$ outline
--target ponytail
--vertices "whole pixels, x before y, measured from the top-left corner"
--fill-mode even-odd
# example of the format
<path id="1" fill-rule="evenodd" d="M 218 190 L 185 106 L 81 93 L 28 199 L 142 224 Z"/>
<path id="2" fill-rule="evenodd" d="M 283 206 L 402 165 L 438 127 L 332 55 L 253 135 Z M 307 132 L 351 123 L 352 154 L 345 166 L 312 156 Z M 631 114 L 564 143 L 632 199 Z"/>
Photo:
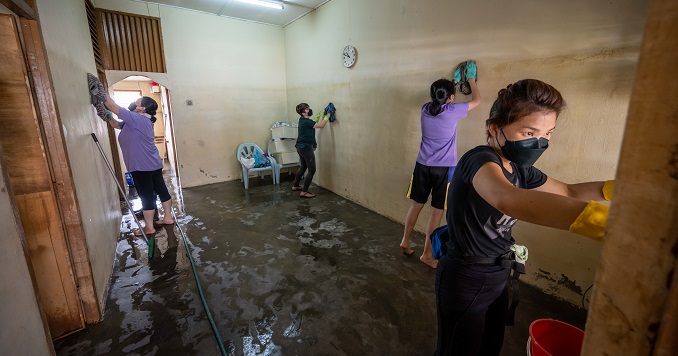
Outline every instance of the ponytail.
<path id="1" fill-rule="evenodd" d="M 432 116 L 436 116 L 440 113 L 442 109 L 442 105 L 446 103 L 450 96 L 455 94 L 455 87 L 453 82 L 449 80 L 443 78 L 436 81 L 431 85 L 430 92 L 431 102 L 427 109 L 428 113 Z"/>

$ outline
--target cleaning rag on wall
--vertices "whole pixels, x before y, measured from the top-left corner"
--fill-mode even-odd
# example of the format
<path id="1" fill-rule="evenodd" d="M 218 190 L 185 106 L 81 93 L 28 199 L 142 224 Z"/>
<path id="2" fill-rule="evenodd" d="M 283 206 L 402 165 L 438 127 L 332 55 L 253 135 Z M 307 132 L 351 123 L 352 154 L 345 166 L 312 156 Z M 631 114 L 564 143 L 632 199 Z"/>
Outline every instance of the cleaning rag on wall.
<path id="1" fill-rule="evenodd" d="M 90 103 L 96 108 L 97 114 L 103 121 L 107 122 L 111 119 L 112 115 L 104 106 L 107 96 L 105 88 L 99 79 L 91 73 L 87 73 L 88 86 L 89 90 L 90 99 Z"/>
<path id="2" fill-rule="evenodd" d="M 329 122 L 334 122 L 336 119 L 336 109 L 333 103 L 331 101 L 324 110 L 324 115 L 330 114 Z"/>
<path id="3" fill-rule="evenodd" d="M 475 61 L 469 60 L 459 64 L 456 69 L 454 73 L 453 80 L 454 84 L 459 86 L 459 90 L 465 95 L 469 95 L 472 91 L 468 83 L 468 79 L 472 78 L 477 81 L 477 67 Z"/>

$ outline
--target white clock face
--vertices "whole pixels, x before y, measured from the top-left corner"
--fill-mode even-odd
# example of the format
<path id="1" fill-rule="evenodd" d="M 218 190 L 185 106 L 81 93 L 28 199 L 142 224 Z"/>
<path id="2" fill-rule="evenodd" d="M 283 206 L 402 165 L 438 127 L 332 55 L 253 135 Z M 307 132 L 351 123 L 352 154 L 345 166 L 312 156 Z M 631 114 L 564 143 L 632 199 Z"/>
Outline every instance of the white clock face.
<path id="1" fill-rule="evenodd" d="M 343 53 L 343 62 L 344 66 L 348 68 L 354 65 L 356 60 L 357 54 L 356 50 L 353 46 L 349 45 L 344 48 Z"/>

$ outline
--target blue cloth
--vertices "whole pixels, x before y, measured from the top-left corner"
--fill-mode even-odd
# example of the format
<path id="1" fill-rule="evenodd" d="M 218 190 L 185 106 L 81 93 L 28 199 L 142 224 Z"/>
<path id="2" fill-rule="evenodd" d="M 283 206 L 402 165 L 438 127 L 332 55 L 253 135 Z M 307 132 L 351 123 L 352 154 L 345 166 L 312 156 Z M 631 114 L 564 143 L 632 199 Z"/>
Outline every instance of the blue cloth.
<path id="1" fill-rule="evenodd" d="M 253 167 L 256 168 L 261 168 L 266 167 L 271 165 L 271 163 L 269 159 L 261 151 L 257 150 L 255 150 L 254 155 L 255 162 Z"/>
<path id="2" fill-rule="evenodd" d="M 327 115 L 325 114 L 330 113 L 330 117 L 329 121 L 333 123 L 336 119 L 336 114 L 335 116 L 336 109 L 333 103 L 331 101 L 324 110 L 324 115 Z"/>
<path id="3" fill-rule="evenodd" d="M 431 241 L 433 257 L 436 259 L 440 259 L 446 252 L 446 245 L 449 240 L 448 226 L 444 225 L 434 230 L 430 237 Z"/>

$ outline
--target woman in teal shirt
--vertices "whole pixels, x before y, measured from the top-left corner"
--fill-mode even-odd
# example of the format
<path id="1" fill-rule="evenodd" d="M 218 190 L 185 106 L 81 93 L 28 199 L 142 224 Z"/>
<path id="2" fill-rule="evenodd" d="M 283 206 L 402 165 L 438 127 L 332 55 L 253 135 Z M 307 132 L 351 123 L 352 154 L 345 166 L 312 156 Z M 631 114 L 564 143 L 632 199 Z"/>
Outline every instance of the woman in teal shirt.
<path id="1" fill-rule="evenodd" d="M 301 191 L 300 197 L 305 198 L 312 198 L 317 195 L 307 192 L 316 171 L 316 167 L 314 151 L 317 146 L 315 138 L 315 128 L 324 128 L 328 121 L 330 116 L 328 113 L 321 121 L 318 116 L 318 123 L 309 118 L 313 115 L 312 108 L 306 103 L 301 103 L 296 106 L 296 111 L 300 116 L 298 126 L 298 133 L 297 142 L 295 146 L 300 157 L 300 167 L 295 176 L 292 191 Z M 302 186 L 299 185 L 302 177 L 308 169 L 308 173 L 305 178 Z"/>

